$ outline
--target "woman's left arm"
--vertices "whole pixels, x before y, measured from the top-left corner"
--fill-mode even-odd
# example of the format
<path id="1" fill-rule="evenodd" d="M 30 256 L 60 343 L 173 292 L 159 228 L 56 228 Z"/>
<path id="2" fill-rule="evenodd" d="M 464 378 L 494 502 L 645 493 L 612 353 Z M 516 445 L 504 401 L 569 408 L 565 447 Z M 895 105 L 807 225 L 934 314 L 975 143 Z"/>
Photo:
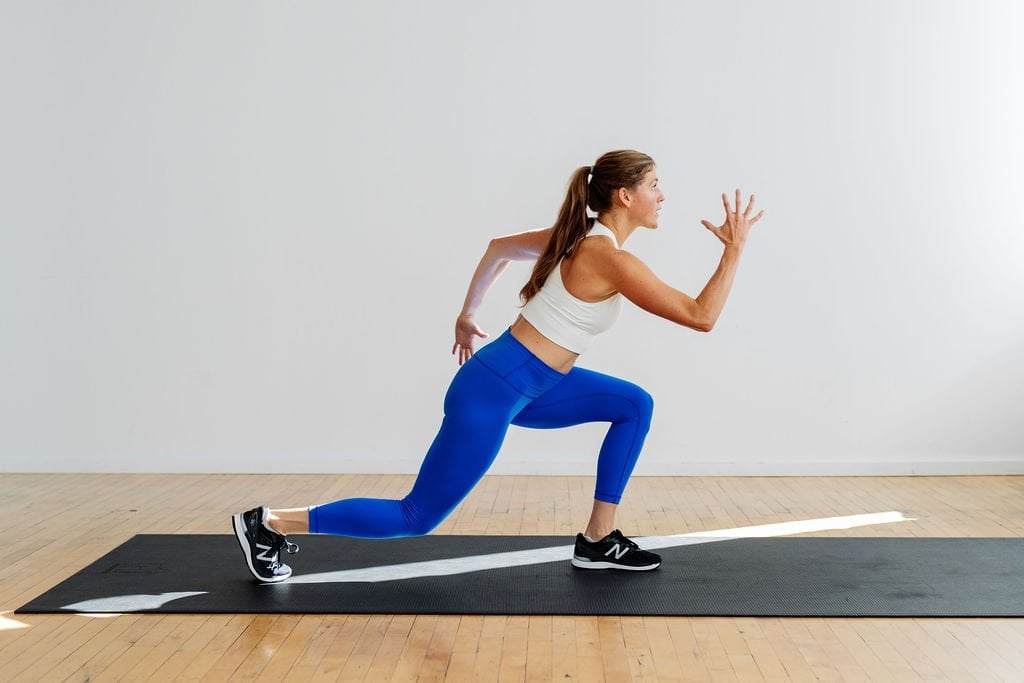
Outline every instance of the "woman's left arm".
<path id="1" fill-rule="evenodd" d="M 512 261 L 536 260 L 546 246 L 551 234 L 552 228 L 528 231 L 495 238 L 491 240 L 473 275 L 462 309 L 457 319 L 455 330 L 455 342 L 452 353 L 458 352 L 460 365 L 473 355 L 473 337 L 485 338 L 489 336 L 478 327 L 474 320 L 475 313 L 484 298 L 485 294 Z"/>

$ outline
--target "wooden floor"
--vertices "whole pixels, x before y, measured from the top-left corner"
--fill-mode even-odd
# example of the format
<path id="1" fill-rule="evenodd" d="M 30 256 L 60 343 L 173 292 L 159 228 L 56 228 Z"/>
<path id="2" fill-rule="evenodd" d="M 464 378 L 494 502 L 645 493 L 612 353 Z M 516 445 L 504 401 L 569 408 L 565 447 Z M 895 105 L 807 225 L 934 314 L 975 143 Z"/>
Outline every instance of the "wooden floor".
<path id="1" fill-rule="evenodd" d="M 262 502 L 280 506 L 300 506 L 353 495 L 401 497 L 412 479 L 404 476 L 158 475 L 0 475 L 0 511 L 6 520 L 5 559 L 0 572 L 0 680 L 60 681 L 243 680 L 610 680 L 879 680 L 1024 681 L 1024 619 L 910 619 L 575 617 L 235 615 L 14 615 L 13 610 L 139 532 L 229 533 L 229 514 Z M 815 535 L 1013 537 L 1024 536 L 1024 477 L 786 478 L 633 478 L 619 513 L 619 526 L 629 535 L 665 534 L 897 510 L 916 520 Z M 574 535 L 585 521 L 591 503 L 592 479 L 580 477 L 487 477 L 437 533 L 478 534 Z"/>

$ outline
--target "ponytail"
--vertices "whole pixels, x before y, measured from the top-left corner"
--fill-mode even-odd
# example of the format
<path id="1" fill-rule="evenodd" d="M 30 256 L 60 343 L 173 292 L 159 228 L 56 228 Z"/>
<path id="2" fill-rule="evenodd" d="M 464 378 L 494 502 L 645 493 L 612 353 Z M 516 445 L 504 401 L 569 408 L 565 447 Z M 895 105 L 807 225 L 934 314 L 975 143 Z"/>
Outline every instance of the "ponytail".
<path id="1" fill-rule="evenodd" d="M 547 245 L 537 261 L 529 279 L 520 292 L 520 298 L 525 305 L 541 288 L 550 274 L 563 258 L 570 256 L 592 227 L 594 219 L 587 216 L 588 178 L 593 168 L 589 166 L 582 166 L 575 171 L 569 183 L 569 187 Z"/>

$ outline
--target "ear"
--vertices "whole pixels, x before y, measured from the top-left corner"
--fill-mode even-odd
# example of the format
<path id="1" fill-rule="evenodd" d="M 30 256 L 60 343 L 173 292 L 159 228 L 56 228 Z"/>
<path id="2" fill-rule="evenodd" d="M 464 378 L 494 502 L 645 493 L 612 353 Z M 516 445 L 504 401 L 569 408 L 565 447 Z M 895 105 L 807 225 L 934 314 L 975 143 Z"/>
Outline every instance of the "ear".
<path id="1" fill-rule="evenodd" d="M 628 207 L 631 205 L 632 198 L 628 188 L 622 187 L 617 190 L 616 194 L 619 200 L 623 206 Z"/>

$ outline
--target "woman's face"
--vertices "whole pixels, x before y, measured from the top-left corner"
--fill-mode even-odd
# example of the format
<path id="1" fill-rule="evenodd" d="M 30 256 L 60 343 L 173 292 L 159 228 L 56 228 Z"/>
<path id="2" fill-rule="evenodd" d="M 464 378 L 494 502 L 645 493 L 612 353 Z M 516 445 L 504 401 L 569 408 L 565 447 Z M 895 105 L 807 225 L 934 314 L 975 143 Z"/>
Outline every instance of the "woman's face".
<path id="1" fill-rule="evenodd" d="M 633 199 L 630 210 L 639 225 L 653 229 L 658 227 L 659 212 L 665 197 L 659 185 L 656 168 L 652 168 L 645 175 L 642 181 L 629 192 Z"/>

